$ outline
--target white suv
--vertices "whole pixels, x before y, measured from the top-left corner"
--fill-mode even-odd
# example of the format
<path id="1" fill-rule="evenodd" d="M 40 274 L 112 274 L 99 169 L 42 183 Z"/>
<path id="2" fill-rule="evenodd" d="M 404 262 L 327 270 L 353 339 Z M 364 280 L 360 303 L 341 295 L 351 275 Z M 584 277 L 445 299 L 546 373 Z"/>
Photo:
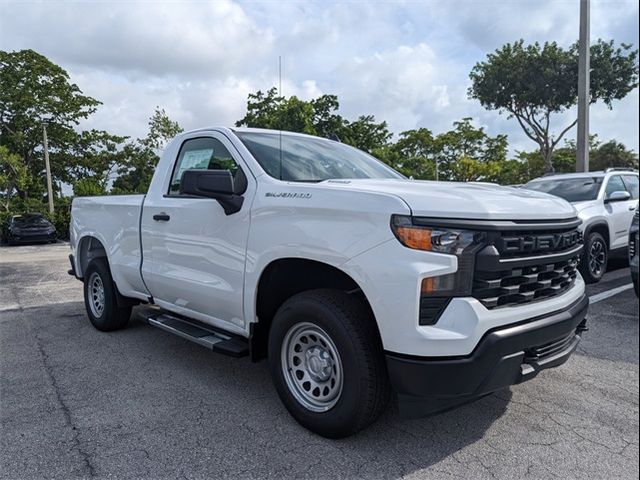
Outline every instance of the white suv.
<path id="1" fill-rule="evenodd" d="M 635 210 L 638 205 L 639 189 L 638 171 L 629 169 L 611 168 L 603 172 L 576 173 L 552 175 L 539 178 L 527 183 L 524 188 L 552 194 L 563 198 L 574 205 L 583 223 L 581 227 L 584 237 L 584 249 L 580 267 L 581 273 L 587 283 L 594 283 L 599 281 L 605 273 L 609 256 L 626 254 L 628 246 L 628 229 Z"/>

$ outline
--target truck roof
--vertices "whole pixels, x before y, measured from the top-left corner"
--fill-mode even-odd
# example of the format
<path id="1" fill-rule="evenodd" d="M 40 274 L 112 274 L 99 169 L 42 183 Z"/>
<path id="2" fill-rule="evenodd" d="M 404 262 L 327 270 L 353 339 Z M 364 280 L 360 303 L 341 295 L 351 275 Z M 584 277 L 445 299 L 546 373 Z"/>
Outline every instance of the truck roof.
<path id="1" fill-rule="evenodd" d="M 569 173 L 551 174 L 531 180 L 530 182 L 535 182 L 553 180 L 561 179 L 582 178 L 602 178 L 606 175 L 611 173 L 626 174 L 638 174 L 638 170 L 617 168 L 612 168 L 605 171 L 579 172 Z"/>
<path id="2" fill-rule="evenodd" d="M 181 133 L 180 135 L 184 135 L 198 132 L 216 130 L 223 130 L 241 133 L 246 132 L 269 134 L 280 134 L 288 136 L 298 136 L 316 138 L 331 140 L 331 139 L 324 137 L 302 133 L 283 130 L 248 127 L 226 127 L 217 125 L 219 126 L 209 126 L 190 130 Z"/>

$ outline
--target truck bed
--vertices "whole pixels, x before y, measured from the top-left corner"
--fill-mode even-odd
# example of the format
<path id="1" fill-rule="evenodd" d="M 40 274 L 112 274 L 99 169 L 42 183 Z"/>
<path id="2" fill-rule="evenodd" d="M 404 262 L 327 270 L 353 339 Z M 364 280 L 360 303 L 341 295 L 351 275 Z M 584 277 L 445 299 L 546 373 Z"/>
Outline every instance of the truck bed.
<path id="1" fill-rule="evenodd" d="M 88 197 L 78 197 L 73 200 L 72 209 L 72 222 L 70 227 L 71 245 L 77 245 L 76 249 L 88 248 L 89 238 L 92 237 L 100 241 L 106 252 L 113 277 L 122 295 L 140 298 L 147 294 L 140 272 L 142 257 L 140 235 L 140 217 L 145 195 L 116 195 L 112 196 Z M 76 271 L 82 272 L 84 266 L 78 265 Z M 95 249 L 95 244 L 90 247 Z"/>

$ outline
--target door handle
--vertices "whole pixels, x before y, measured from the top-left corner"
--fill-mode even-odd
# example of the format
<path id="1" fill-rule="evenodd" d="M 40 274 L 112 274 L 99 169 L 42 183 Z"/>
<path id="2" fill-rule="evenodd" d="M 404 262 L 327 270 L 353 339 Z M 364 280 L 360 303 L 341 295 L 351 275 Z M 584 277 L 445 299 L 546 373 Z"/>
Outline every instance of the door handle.
<path id="1" fill-rule="evenodd" d="M 168 214 L 164 213 L 159 213 L 161 214 L 157 214 L 153 215 L 153 220 L 158 221 L 163 221 L 165 222 L 170 220 L 170 216 Z"/>
<path id="2" fill-rule="evenodd" d="M 637 205 L 629 205 L 628 210 L 633 211 L 637 208 Z"/>

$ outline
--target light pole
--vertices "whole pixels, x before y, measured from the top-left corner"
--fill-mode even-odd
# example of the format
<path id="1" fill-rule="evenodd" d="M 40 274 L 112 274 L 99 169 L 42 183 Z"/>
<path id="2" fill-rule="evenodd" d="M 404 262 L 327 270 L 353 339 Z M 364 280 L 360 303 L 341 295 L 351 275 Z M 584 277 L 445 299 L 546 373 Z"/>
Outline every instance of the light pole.
<path id="1" fill-rule="evenodd" d="M 576 172 L 589 172 L 589 118 L 590 92 L 589 88 L 590 84 L 590 0 L 580 0 L 580 18 L 579 41 L 578 90 L 578 119 Z"/>
<path id="2" fill-rule="evenodd" d="M 44 154 L 46 173 L 47 186 L 48 202 L 49 213 L 52 214 L 54 213 L 54 206 L 53 199 L 52 182 L 48 149 L 47 126 L 46 121 L 43 125 L 43 138 Z"/>

